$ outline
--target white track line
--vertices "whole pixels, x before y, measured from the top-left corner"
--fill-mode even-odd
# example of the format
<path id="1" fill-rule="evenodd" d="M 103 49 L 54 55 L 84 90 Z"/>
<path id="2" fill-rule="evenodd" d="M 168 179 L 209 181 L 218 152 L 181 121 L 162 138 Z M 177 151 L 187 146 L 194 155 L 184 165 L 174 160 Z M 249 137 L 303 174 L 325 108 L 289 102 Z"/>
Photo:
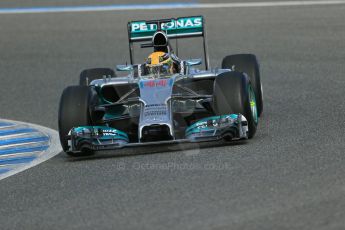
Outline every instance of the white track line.
<path id="1" fill-rule="evenodd" d="M 86 6 L 72 6 L 50 7 L 42 7 L 20 8 L 0 8 L 0 14 L 22 14 L 45 13 L 52 13 L 75 12 L 92 12 L 115 11 L 125 11 L 140 10 L 144 10 L 185 9 L 201 9 L 224 8 L 235 8 L 256 7 L 260 7 L 299 6 L 322 5 L 326 5 L 345 4 L 345 0 L 320 0 L 318 1 L 267 1 L 263 2 L 227 3 L 196 3 L 192 2 L 190 3 L 186 2 L 176 3 L 147 4 L 132 4 L 120 5 L 122 4 L 110 5 Z"/>
<path id="2" fill-rule="evenodd" d="M 15 168 L 6 173 L 0 174 L 0 180 L 23 171 L 30 168 L 35 166 L 49 159 L 58 154 L 62 151 L 62 149 L 60 145 L 58 132 L 52 129 L 38 125 L 29 123 L 27 123 L 16 121 L 1 119 L 3 121 L 12 123 L 17 124 L 27 125 L 35 129 L 50 137 L 49 143 L 49 147 L 47 150 L 43 151 L 42 152 L 41 156 L 34 160 L 29 163 L 28 163 L 17 168 Z"/>
<path id="3" fill-rule="evenodd" d="M 17 153 L 4 155 L 1 156 L 5 158 L 12 157 L 19 157 L 34 156 L 38 157 L 42 155 L 43 153 L 44 155 L 44 150 L 43 152 L 41 151 L 34 151 L 32 152 L 21 153 Z M 8 167 L 9 165 L 14 166 L 11 168 L 15 168 L 21 165 L 29 164 L 27 163 L 17 163 L 15 164 L 1 164 L 0 167 Z"/>
<path id="4" fill-rule="evenodd" d="M 0 141 L 14 138 L 21 137 L 38 137 L 42 136 L 40 132 L 28 132 L 30 133 L 25 132 L 27 133 L 23 132 L 25 133 L 12 134 L 0 136 Z"/>

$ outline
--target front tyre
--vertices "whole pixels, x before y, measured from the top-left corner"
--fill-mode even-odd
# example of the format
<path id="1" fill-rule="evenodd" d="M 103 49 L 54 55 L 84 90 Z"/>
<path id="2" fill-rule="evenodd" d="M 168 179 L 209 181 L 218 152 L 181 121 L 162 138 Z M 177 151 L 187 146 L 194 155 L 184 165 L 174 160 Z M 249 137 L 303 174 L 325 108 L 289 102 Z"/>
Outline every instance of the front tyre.
<path id="1" fill-rule="evenodd" d="M 248 125 L 248 139 L 252 138 L 256 132 L 258 121 L 258 113 L 256 104 L 256 100 L 254 91 L 247 76 L 239 72 L 234 71 L 223 73 L 216 77 L 214 85 L 213 102 L 213 109 L 216 115 L 235 114 L 241 113 L 247 119 Z"/>
<path id="2" fill-rule="evenodd" d="M 68 141 L 67 136 L 70 130 L 74 127 L 91 125 L 91 122 L 89 106 L 91 102 L 92 98 L 92 92 L 90 88 L 86 86 L 68 86 L 63 92 L 60 101 L 58 119 L 58 123 L 59 133 L 61 145 L 63 149 L 68 155 L 75 156 L 88 155 L 92 153 L 90 152 L 77 154 L 75 153 L 69 152 Z"/>
<path id="3" fill-rule="evenodd" d="M 255 93 L 258 113 L 258 116 L 262 116 L 261 115 L 263 111 L 263 98 L 262 87 L 261 83 L 259 65 L 256 56 L 252 54 L 238 54 L 234 55 L 230 55 L 225 57 L 222 62 L 222 68 L 225 69 L 233 69 L 234 66 L 235 71 L 242 72 L 246 73 L 249 76 L 251 84 Z"/>

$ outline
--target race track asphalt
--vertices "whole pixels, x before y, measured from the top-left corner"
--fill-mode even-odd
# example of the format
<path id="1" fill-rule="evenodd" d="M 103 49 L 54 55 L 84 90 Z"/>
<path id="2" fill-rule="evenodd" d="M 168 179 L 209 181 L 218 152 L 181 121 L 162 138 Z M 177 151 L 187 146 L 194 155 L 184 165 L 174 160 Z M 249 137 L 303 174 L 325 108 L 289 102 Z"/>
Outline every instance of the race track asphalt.
<path id="1" fill-rule="evenodd" d="M 264 93 L 264 114 L 254 139 L 244 143 L 204 146 L 189 150 L 170 147 L 120 150 L 125 156 L 116 157 L 111 151 L 92 158 L 74 160 L 62 153 L 46 162 L 28 170 L 0 181 L 0 229 L 210 229 L 214 230 L 231 229 L 345 229 L 345 143 L 344 139 L 345 85 L 345 5 L 328 6 L 310 6 L 180 10 L 33 14 L 17 15 L 0 15 L 0 117 L 15 120 L 31 122 L 57 129 L 57 114 L 59 98 L 63 89 L 68 85 L 77 84 L 79 72 L 84 68 L 105 66 L 112 67 L 128 60 L 126 23 L 130 20 L 203 14 L 207 19 L 211 63 L 214 66 L 219 65 L 223 56 L 234 53 L 255 53 L 260 60 Z M 195 57 L 199 55 L 199 47 L 185 49 L 185 57 Z"/>

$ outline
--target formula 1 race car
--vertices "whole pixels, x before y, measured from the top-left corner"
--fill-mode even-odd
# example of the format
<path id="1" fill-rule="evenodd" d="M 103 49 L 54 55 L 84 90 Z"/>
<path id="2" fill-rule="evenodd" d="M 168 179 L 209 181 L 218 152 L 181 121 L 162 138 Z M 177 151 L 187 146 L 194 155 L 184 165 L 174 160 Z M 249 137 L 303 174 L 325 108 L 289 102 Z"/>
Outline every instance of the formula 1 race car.
<path id="1" fill-rule="evenodd" d="M 250 139 L 255 135 L 259 118 L 263 110 L 262 88 L 260 80 L 259 65 L 255 55 L 249 54 L 228 55 L 223 59 L 221 68 L 210 68 L 209 64 L 204 17 L 200 16 L 178 18 L 147 21 L 134 21 L 128 23 L 128 28 L 130 59 L 130 64 L 116 66 L 118 72 L 129 72 L 125 77 L 117 77 L 114 70 L 106 68 L 87 69 L 80 74 L 80 85 L 67 87 L 63 92 L 60 101 L 58 122 L 60 139 L 63 150 L 68 154 L 74 156 L 88 155 L 98 150 L 111 150 L 119 148 L 159 144 L 229 140 Z M 202 64 L 202 59 L 196 59 L 184 60 L 180 59 L 171 46 L 170 40 L 202 36 L 203 44 L 205 70 L 201 70 L 194 67 Z M 133 43 L 140 43 L 141 48 L 148 48 L 154 50 L 143 64 L 134 64 Z"/>

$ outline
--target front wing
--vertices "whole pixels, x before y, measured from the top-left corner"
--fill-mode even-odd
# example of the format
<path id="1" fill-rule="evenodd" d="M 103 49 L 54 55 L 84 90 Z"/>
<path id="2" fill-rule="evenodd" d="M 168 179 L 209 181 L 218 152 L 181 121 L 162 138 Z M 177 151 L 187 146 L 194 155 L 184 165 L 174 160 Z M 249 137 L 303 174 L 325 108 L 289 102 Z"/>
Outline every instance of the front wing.
<path id="1" fill-rule="evenodd" d="M 95 151 L 104 150 L 110 150 L 127 147 L 135 147 L 152 145 L 165 144 L 191 143 L 213 141 L 217 141 L 223 139 L 229 140 L 248 139 L 248 126 L 246 118 L 240 114 L 230 114 L 228 115 L 215 116 L 204 118 L 187 127 L 184 139 L 176 139 L 163 141 L 141 142 L 134 143 L 129 141 L 127 134 L 117 129 L 106 126 L 84 126 L 72 128 L 69 134 L 69 152 L 78 152 L 91 150 Z"/>

